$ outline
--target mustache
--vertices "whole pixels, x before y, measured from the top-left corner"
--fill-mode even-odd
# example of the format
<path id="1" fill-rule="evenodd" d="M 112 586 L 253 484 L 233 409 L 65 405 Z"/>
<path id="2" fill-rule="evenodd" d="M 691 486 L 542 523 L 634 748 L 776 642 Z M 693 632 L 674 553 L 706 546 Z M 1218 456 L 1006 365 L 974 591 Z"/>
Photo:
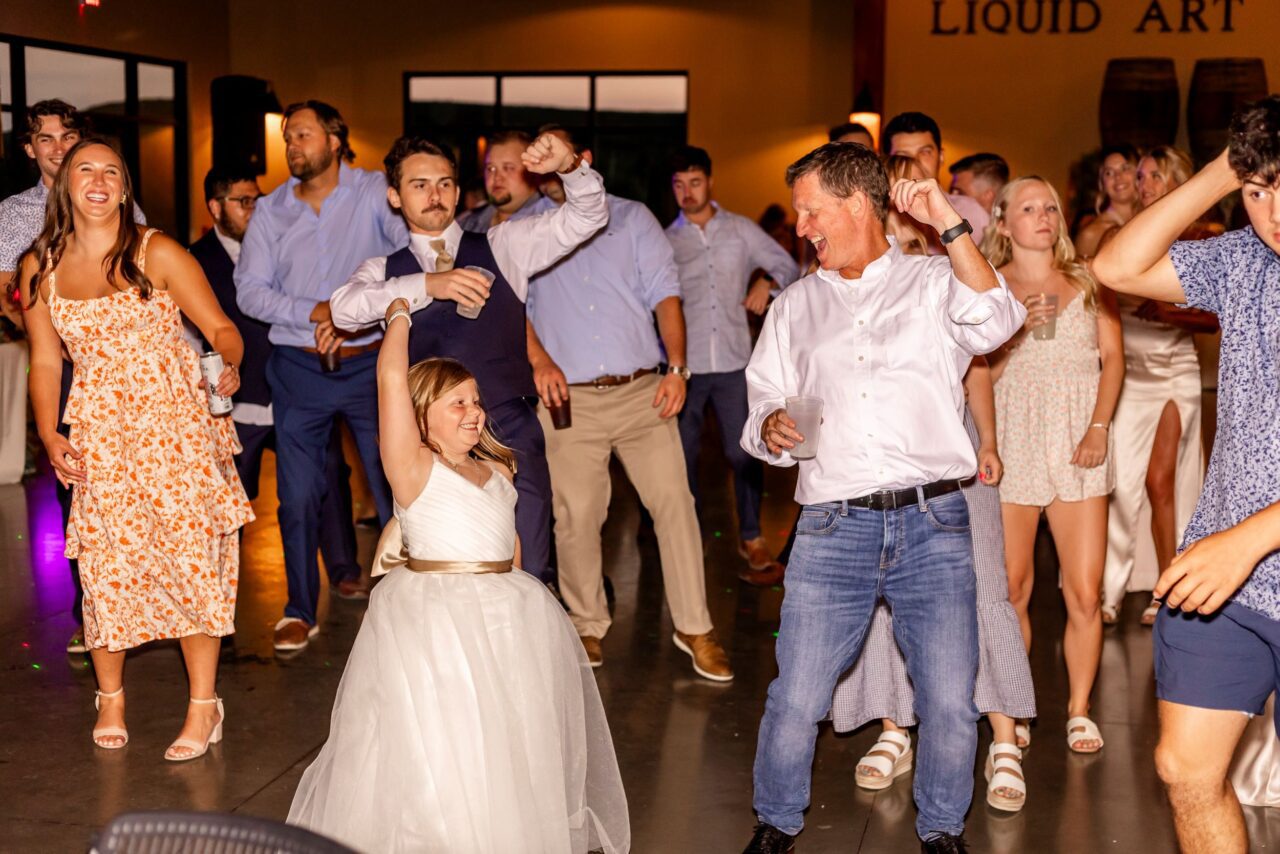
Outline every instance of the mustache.
<path id="1" fill-rule="evenodd" d="M 422 209 L 420 213 L 428 213 L 437 211 L 442 212 L 446 212 L 446 208 L 442 205 L 438 204 L 435 204 Z"/>

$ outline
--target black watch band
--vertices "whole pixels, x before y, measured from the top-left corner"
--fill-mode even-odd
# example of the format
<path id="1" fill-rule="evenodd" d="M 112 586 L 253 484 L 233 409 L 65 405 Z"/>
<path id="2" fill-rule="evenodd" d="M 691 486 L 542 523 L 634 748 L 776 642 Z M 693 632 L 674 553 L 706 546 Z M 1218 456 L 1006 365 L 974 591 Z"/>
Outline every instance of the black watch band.
<path id="1" fill-rule="evenodd" d="M 944 231 L 940 236 L 940 241 L 943 246 L 949 245 L 952 242 L 964 234 L 973 234 L 973 229 L 970 223 L 966 220 L 962 219 L 960 223 Z"/>

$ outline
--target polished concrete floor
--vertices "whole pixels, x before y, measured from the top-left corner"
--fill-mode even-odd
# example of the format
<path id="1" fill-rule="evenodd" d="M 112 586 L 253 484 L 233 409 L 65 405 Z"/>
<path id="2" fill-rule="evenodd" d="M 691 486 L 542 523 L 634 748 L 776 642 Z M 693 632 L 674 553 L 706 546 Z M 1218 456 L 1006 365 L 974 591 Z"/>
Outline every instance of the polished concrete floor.
<path id="1" fill-rule="evenodd" d="M 65 655 L 62 648 L 72 629 L 71 594 L 51 476 L 45 473 L 22 485 L 0 489 L 0 852 L 82 852 L 95 829 L 121 811 L 164 808 L 231 811 L 282 819 L 300 775 L 326 738 L 330 704 L 365 606 L 333 599 L 324 602 L 323 632 L 310 648 L 287 661 L 273 656 L 270 633 L 283 604 L 284 584 L 269 455 L 258 519 L 247 530 L 235 648 L 225 656 L 219 680 L 228 715 L 224 742 L 197 762 L 173 766 L 161 758 L 184 713 L 185 681 L 176 645 L 159 643 L 130 654 L 126 676 L 131 742 L 121 751 L 96 750 L 91 742 L 93 676 L 86 657 Z M 604 645 L 606 665 L 597 672 L 628 793 L 635 852 L 738 852 L 752 830 L 751 771 L 757 726 L 774 667 L 773 645 L 782 593 L 740 584 L 729 487 L 712 454 L 704 463 L 706 568 L 712 614 L 736 667 L 737 679 L 727 687 L 697 679 L 671 643 L 655 543 L 632 492 L 619 478 L 606 531 L 606 562 L 617 593 L 616 621 Z M 977 852 L 1174 852 L 1169 811 L 1150 761 L 1156 735 L 1149 633 L 1136 623 L 1142 597 L 1129 597 L 1121 626 L 1108 630 L 1095 711 L 1108 746 L 1096 757 L 1070 755 L 1064 744 L 1065 678 L 1059 643 L 1064 618 L 1050 549 L 1044 541 L 1033 610 L 1039 641 L 1032 657 L 1041 714 L 1025 767 L 1030 790 L 1028 807 L 1015 817 L 985 807 L 980 769 L 975 769 L 975 799 L 966 834 Z M 820 737 L 814 771 L 813 801 L 799 853 L 916 851 L 909 777 L 874 796 L 853 786 L 854 765 L 876 736 L 873 728 L 839 737 L 827 728 Z M 780 548 L 794 513 L 789 472 L 770 471 L 765 516 L 767 537 Z M 1280 847 L 1280 826 L 1267 810 L 1247 810 L 1256 851 Z M 372 550 L 374 531 L 360 531 L 363 554 Z M 984 726 L 979 748 L 983 755 L 990 735 Z"/>

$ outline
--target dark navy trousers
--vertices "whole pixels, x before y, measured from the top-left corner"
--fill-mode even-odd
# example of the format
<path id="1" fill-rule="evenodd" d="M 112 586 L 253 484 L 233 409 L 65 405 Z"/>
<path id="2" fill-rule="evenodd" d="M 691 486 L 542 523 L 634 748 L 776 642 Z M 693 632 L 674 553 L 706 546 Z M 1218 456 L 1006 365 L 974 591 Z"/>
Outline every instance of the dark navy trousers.
<path id="1" fill-rule="evenodd" d="M 517 471 L 514 482 L 518 495 L 516 510 L 516 529 L 521 543 L 522 569 L 545 583 L 554 580 L 554 571 L 550 566 L 551 520 L 551 482 L 546 456 L 545 438 L 534 404 L 525 398 L 514 398 L 485 411 L 486 416 L 497 438 L 516 453 Z"/>
<path id="2" fill-rule="evenodd" d="M 326 459 L 336 418 L 344 419 L 355 440 L 383 525 L 390 519 L 392 510 L 390 490 L 382 470 L 377 441 L 376 351 L 343 359 L 339 370 L 331 374 L 322 373 L 317 355 L 296 347 L 276 346 L 268 362 L 267 379 L 271 388 L 276 439 L 279 516 L 289 594 L 284 614 L 314 625 L 320 587 L 317 555 L 322 521 L 321 511 L 327 486 Z"/>

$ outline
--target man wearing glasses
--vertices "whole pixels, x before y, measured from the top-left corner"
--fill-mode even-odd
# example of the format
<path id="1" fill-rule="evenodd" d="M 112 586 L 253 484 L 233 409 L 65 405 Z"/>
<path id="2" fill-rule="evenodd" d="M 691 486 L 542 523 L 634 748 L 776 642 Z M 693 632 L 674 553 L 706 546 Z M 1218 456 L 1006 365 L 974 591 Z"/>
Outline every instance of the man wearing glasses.
<path id="1" fill-rule="evenodd" d="M 237 304 L 233 276 L 244 236 L 258 199 L 263 195 L 251 172 L 213 169 L 203 179 L 206 202 L 214 226 L 189 249 L 200 264 L 222 308 L 241 334 L 246 349 L 240 369 L 242 385 L 233 397 L 232 417 L 242 449 L 234 460 L 250 501 L 257 498 L 263 452 L 275 446 L 271 392 L 266 376 L 266 365 L 273 348 L 267 336 L 271 325 L 243 315 Z M 339 587 L 344 579 L 359 577 L 349 481 L 350 471 L 343 460 L 340 428 L 334 425 L 326 458 L 325 473 L 327 484 L 321 505 L 320 550 L 332 584 Z"/>

